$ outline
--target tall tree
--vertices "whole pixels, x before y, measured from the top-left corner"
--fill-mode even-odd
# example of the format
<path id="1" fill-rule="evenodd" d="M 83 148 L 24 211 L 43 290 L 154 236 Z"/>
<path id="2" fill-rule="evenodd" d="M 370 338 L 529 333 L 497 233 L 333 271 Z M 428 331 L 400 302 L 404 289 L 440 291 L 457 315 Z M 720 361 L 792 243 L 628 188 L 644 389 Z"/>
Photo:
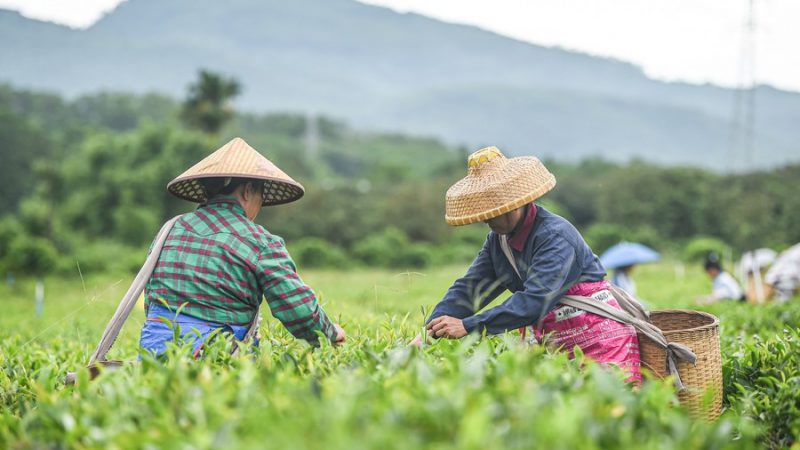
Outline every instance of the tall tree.
<path id="1" fill-rule="evenodd" d="M 13 214 L 22 198 L 29 193 L 35 183 L 31 168 L 36 159 L 48 156 L 53 150 L 53 145 L 49 138 L 47 131 L 38 126 L 34 120 L 11 111 L 5 104 L 0 103 L 0 184 L 0 216 L 7 214 Z"/>
<path id="2" fill-rule="evenodd" d="M 226 123 L 235 115 L 230 101 L 241 92 L 241 85 L 233 78 L 228 78 L 222 75 L 205 70 L 201 70 L 197 81 L 189 86 L 189 94 L 183 105 L 182 118 L 188 126 L 196 128 L 210 134 L 217 134 Z"/>

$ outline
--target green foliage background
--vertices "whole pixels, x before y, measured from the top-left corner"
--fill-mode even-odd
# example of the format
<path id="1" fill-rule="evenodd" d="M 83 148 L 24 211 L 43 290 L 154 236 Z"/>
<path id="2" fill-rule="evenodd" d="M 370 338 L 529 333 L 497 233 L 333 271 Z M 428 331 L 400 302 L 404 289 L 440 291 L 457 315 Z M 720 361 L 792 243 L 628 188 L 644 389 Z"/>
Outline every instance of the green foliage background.
<path id="1" fill-rule="evenodd" d="M 0 448 L 144 448 L 157 447 L 454 448 L 711 448 L 796 447 L 800 426 L 798 367 L 798 302 L 760 307 L 732 302 L 704 307 L 721 317 L 726 412 L 721 420 L 710 424 L 690 417 L 678 407 L 670 382 L 650 381 L 638 392 L 625 385 L 620 374 L 543 349 L 524 350 L 514 334 L 464 342 L 441 341 L 417 351 L 405 344 L 420 330 L 427 311 L 477 252 L 488 230 L 482 225 L 453 228 L 444 225 L 443 196 L 448 186 L 463 175 L 468 148 L 450 148 L 433 139 L 356 132 L 330 118 L 316 118 L 318 149 L 306 152 L 307 116 L 238 114 L 223 130 L 206 133 L 183 127 L 179 105 L 170 98 L 106 93 L 67 101 L 56 96 L 2 87 L 0 93 L 0 143 L 9 163 L 0 167 L 5 186 L 0 192 L 0 268 L 21 278 L 0 288 L 5 313 L 0 316 Z M 258 221 L 285 238 L 305 280 L 317 291 L 327 311 L 349 331 L 345 347 L 313 349 L 292 339 L 275 321 L 267 320 L 262 330 L 264 341 L 254 355 L 231 359 L 224 348 L 213 347 L 204 360 L 193 361 L 185 348 L 175 348 L 168 363 L 145 360 L 89 383 L 83 370 L 77 388 L 64 387 L 63 374 L 82 367 L 161 222 L 194 207 L 167 194 L 165 183 L 228 139 L 240 135 L 306 186 L 306 196 L 296 204 L 264 209 Z M 710 287 L 696 262 L 710 250 L 729 258 L 735 252 L 767 244 L 779 249 L 800 240 L 798 199 L 792 188 L 800 175 L 800 165 L 765 172 L 726 175 L 682 167 L 659 167 L 640 162 L 618 165 L 597 159 L 574 164 L 547 162 L 559 184 L 541 203 L 576 224 L 597 254 L 622 239 L 643 242 L 675 258 L 636 270 L 640 294 L 653 307 L 687 307 Z M 143 312 L 137 308 L 109 357 L 120 359 L 134 358 Z M 31 275 L 45 276 L 47 298 L 42 319 L 34 319 Z"/>
<path id="2" fill-rule="evenodd" d="M 287 114 L 239 114 L 221 131 L 209 134 L 183 127 L 180 106 L 172 99 L 152 94 L 140 96 L 107 92 L 67 101 L 53 94 L 25 91 L 6 86 L 0 88 L 0 157 L 5 163 L 0 166 L 0 214 L 5 217 L 0 236 L 0 265 L 23 273 L 49 271 L 74 274 L 76 263 L 118 259 L 121 250 L 139 256 L 164 220 L 194 207 L 166 194 L 165 183 L 232 137 L 240 135 L 306 186 L 306 196 L 295 204 L 265 209 L 258 220 L 271 231 L 284 237 L 292 248 L 307 249 L 326 241 L 330 256 L 302 250 L 298 258 L 301 266 L 377 265 L 410 268 L 471 259 L 487 232 L 482 224 L 452 229 L 443 222 L 445 190 L 465 173 L 465 158 L 471 149 L 449 147 L 434 139 L 357 132 L 327 117 L 315 117 L 318 143 L 312 154 L 306 150 L 309 117 Z M 547 163 L 558 179 L 558 187 L 542 200 L 544 205 L 574 222 L 598 254 L 620 240 L 639 241 L 681 257 L 684 245 L 700 234 L 715 239 L 734 253 L 762 246 L 782 249 L 800 240 L 800 198 L 792 189 L 800 179 L 800 166 L 790 166 L 766 172 L 726 175 L 693 168 L 655 166 L 635 161 L 623 166 L 592 158 L 577 164 Z M 41 250 L 42 256 L 23 261 L 10 254 L 12 240 L 33 240 L 16 246 Z M 48 262 L 54 252 L 60 256 L 54 263 Z"/>

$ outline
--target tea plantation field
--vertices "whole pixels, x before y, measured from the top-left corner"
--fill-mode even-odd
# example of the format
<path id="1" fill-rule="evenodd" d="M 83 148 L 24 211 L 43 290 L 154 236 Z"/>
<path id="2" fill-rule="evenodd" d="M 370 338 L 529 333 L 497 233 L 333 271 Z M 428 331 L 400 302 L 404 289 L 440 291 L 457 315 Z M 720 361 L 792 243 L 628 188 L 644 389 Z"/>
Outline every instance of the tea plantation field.
<path id="1" fill-rule="evenodd" d="M 228 357 L 224 341 L 214 346 L 204 360 L 193 361 L 185 349 L 175 348 L 169 362 L 142 361 L 89 382 L 81 370 L 77 387 L 64 387 L 63 375 L 84 365 L 132 277 L 127 274 L 95 274 L 46 280 L 46 297 L 43 317 L 34 317 L 33 283 L 28 279 L 0 289 L 0 448 L 279 448 L 283 449 L 536 448 L 800 448 L 800 299 L 781 305 L 756 306 L 728 303 L 701 307 L 721 317 L 726 412 L 714 423 L 691 418 L 677 405 L 671 383 L 651 380 L 636 391 L 625 385 L 619 373 L 537 347 L 523 347 L 515 333 L 497 337 L 436 342 L 419 350 L 405 345 L 422 327 L 424 315 L 465 267 L 448 266 L 417 273 L 374 270 L 300 272 L 320 295 L 326 310 L 346 328 L 349 337 L 345 346 L 314 349 L 291 338 L 271 317 L 263 323 L 261 348 L 252 356 Z M 635 274 L 641 296 L 654 308 L 693 307 L 693 298 L 710 290 L 710 283 L 698 267 L 677 270 L 672 261 L 640 268 Z M 135 360 L 143 311 L 137 307 L 109 357 Z"/>

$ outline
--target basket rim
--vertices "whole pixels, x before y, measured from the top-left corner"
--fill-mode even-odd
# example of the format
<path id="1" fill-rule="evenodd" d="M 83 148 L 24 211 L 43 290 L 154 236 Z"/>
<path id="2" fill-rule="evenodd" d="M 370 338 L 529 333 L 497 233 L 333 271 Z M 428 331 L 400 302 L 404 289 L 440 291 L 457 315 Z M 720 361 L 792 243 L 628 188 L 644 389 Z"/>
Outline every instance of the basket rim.
<path id="1" fill-rule="evenodd" d="M 682 332 L 700 331 L 701 330 L 710 328 L 719 327 L 720 322 L 718 317 L 705 311 L 701 311 L 685 309 L 662 309 L 660 310 L 655 310 L 650 312 L 650 317 L 654 314 L 663 314 L 678 313 L 704 316 L 713 319 L 711 323 L 706 324 L 691 328 L 678 329 L 672 330 L 664 330 L 663 333 L 666 334 Z"/>

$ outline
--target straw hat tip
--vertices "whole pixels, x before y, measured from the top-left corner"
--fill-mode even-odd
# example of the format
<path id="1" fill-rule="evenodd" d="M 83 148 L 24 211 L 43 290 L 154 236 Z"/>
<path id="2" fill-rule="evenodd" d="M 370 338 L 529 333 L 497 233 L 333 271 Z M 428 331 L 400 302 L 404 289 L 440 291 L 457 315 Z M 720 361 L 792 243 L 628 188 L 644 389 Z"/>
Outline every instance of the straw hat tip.
<path id="1" fill-rule="evenodd" d="M 468 159 L 468 167 L 472 168 L 480 166 L 488 162 L 497 158 L 505 159 L 505 157 L 501 151 L 497 147 L 493 146 L 489 146 L 481 149 L 471 154 Z"/>
<path id="2" fill-rule="evenodd" d="M 223 147 L 233 146 L 237 146 L 243 144 L 249 146 L 246 141 L 242 138 L 238 136 L 237 136 L 233 138 Z"/>

